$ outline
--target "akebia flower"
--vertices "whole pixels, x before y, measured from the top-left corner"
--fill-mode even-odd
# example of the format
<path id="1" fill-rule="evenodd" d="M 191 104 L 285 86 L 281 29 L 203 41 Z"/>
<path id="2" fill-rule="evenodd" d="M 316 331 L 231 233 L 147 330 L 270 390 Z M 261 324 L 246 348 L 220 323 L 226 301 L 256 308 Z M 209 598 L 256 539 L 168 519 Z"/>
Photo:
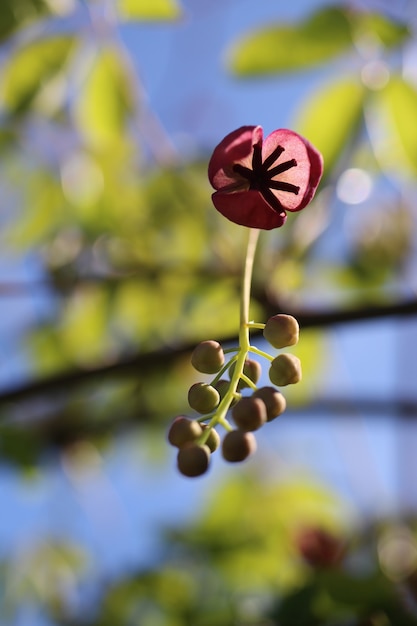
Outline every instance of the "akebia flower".
<path id="1" fill-rule="evenodd" d="M 264 139 L 261 126 L 244 126 L 228 134 L 215 148 L 209 163 L 208 174 L 210 182 L 216 191 L 211 196 L 217 210 L 231 221 L 244 226 L 268 230 L 282 226 L 286 220 L 286 212 L 300 211 L 312 200 L 323 172 L 323 160 L 321 154 L 304 138 L 291 130 L 277 129 Z"/>

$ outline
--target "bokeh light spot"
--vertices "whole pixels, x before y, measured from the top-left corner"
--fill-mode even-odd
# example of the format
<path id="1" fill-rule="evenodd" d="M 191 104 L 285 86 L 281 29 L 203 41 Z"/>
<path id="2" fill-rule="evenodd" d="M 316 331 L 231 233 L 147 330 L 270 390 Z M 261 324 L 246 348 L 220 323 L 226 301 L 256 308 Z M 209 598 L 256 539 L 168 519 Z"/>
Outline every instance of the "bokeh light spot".
<path id="1" fill-rule="evenodd" d="M 357 168 L 351 168 L 344 171 L 337 183 L 337 197 L 343 202 L 347 204 L 359 204 L 365 201 L 370 195 L 372 190 L 373 184 L 372 178 L 365 170 Z"/>

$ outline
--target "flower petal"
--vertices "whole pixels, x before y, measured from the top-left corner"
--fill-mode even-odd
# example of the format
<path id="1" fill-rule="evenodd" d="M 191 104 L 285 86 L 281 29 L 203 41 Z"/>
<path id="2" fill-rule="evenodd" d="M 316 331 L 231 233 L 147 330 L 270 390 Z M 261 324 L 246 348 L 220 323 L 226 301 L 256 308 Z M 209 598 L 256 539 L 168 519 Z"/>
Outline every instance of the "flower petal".
<path id="1" fill-rule="evenodd" d="M 310 176 L 309 185 L 306 191 L 302 202 L 298 209 L 299 210 L 305 207 L 313 198 L 323 173 L 323 158 L 321 154 L 311 143 L 304 139 L 309 157 L 310 161 Z"/>
<path id="2" fill-rule="evenodd" d="M 210 160 L 208 168 L 208 174 L 211 185 L 218 190 L 237 182 L 243 183 L 243 179 L 233 171 L 233 165 L 246 159 L 252 155 L 253 147 L 256 143 L 262 142 L 263 132 L 261 126 L 243 126 L 227 135 L 216 147 Z"/>
<path id="3" fill-rule="evenodd" d="M 275 179 L 297 185 L 300 189 L 297 195 L 284 193 L 274 190 L 274 193 L 285 209 L 291 211 L 298 211 L 305 207 L 312 199 L 315 193 L 323 172 L 323 160 L 322 156 L 311 143 L 299 134 L 287 129 L 280 129 L 270 134 L 265 140 L 263 146 L 263 157 L 264 159 L 275 150 L 278 145 L 281 145 L 285 151 L 282 155 L 279 160 L 294 158 L 297 162 L 297 167 L 290 169 L 286 172 L 275 177 Z"/>
<path id="4" fill-rule="evenodd" d="M 233 222 L 248 227 L 269 230 L 280 227 L 286 222 L 286 215 L 285 210 L 279 213 L 271 208 L 259 191 L 253 190 L 248 190 L 231 193 L 219 191 L 215 192 L 212 196 L 212 200 L 216 208 L 220 213 Z"/>
<path id="5" fill-rule="evenodd" d="M 306 192 L 310 190 L 310 172 L 311 168 L 309 154 L 304 138 L 291 130 L 283 129 L 278 129 L 270 134 L 264 141 L 262 151 L 263 161 L 276 150 L 280 146 L 284 149 L 274 164 L 270 166 L 269 170 L 283 162 L 290 160 L 295 159 L 297 165 L 286 170 L 273 177 L 273 180 L 293 185 L 299 189 L 298 194 L 285 190 L 271 189 L 285 210 L 296 211 L 300 209 L 305 197 Z"/>

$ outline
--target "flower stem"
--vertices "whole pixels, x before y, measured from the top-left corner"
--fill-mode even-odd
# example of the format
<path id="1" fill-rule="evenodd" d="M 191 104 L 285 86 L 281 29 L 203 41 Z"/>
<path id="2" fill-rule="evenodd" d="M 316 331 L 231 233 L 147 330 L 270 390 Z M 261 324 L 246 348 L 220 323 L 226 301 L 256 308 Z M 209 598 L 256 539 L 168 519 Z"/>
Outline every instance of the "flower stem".
<path id="1" fill-rule="evenodd" d="M 265 327 L 265 323 L 248 322 L 248 325 L 249 329 L 262 329 L 262 331 Z"/>
<path id="2" fill-rule="evenodd" d="M 215 413 L 211 418 L 208 424 L 208 427 L 199 439 L 199 443 L 205 443 L 209 435 L 209 430 L 218 424 L 222 425 L 227 431 L 232 428 L 226 418 L 227 413 L 233 401 L 236 397 L 238 384 L 242 377 L 244 365 L 249 351 L 251 349 L 249 337 L 249 316 L 250 296 L 253 268 L 255 254 L 260 231 L 257 229 L 250 229 L 249 234 L 245 261 L 243 273 L 240 306 L 239 348 L 237 354 L 233 358 L 235 365 L 229 386 Z M 230 366 L 230 363 L 223 368 L 222 372 Z"/>
<path id="3" fill-rule="evenodd" d="M 256 354 L 265 358 L 270 361 L 271 361 L 275 358 L 273 356 L 261 350 L 255 346 L 250 345 L 250 351 Z"/>

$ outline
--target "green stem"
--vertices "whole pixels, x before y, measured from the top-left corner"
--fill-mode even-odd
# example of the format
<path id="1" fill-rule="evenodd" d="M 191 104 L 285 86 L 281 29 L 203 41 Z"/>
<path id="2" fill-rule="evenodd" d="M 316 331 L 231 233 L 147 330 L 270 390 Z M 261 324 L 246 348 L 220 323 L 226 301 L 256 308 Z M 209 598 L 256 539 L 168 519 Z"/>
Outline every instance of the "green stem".
<path id="1" fill-rule="evenodd" d="M 266 324 L 264 323 L 249 322 L 248 325 L 249 329 L 264 329 Z"/>
<path id="2" fill-rule="evenodd" d="M 272 361 L 275 357 L 261 350 L 255 346 L 253 346 L 251 345 L 249 349 L 252 352 L 267 359 L 267 360 Z"/>
<path id="3" fill-rule="evenodd" d="M 217 382 L 221 379 L 223 375 L 231 366 L 237 358 L 237 356 L 235 356 L 227 362 L 216 375 L 214 379 L 209 383 L 213 386 L 215 386 Z M 238 349 L 234 349 L 235 352 L 238 352 Z"/>
<path id="4" fill-rule="evenodd" d="M 234 357 L 235 361 L 235 366 L 229 387 L 218 407 L 215 414 L 209 422 L 207 431 L 204 434 L 207 438 L 209 429 L 219 423 L 229 430 L 230 426 L 226 418 L 227 413 L 231 404 L 235 398 L 239 381 L 242 375 L 245 362 L 250 347 L 249 334 L 249 316 L 250 294 L 255 253 L 260 230 L 256 229 L 250 229 L 248 239 L 247 250 L 244 268 L 240 304 L 239 350 L 237 356 Z"/>

